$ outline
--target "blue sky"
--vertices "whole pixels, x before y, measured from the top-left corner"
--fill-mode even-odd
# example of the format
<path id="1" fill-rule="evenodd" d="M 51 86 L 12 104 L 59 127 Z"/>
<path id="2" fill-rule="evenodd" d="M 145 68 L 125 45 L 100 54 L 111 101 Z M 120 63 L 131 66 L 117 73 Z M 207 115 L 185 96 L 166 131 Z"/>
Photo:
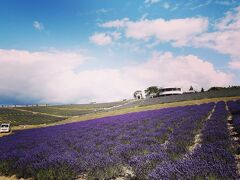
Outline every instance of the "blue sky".
<path id="1" fill-rule="evenodd" d="M 22 0 L 2 0 L 0 7 L 0 69 L 4 75 L 0 80 L 2 86 L 0 90 L 0 103 L 71 103 L 80 103 L 94 101 L 106 101 L 119 100 L 123 98 L 131 98 L 133 91 L 139 89 L 144 90 L 148 85 L 169 86 L 179 86 L 185 89 L 191 84 L 197 89 L 202 87 L 206 89 L 213 85 L 218 86 L 239 85 L 240 71 L 240 48 L 237 44 L 240 36 L 240 3 L 236 0 L 208 0 L 204 1 L 196 0 L 191 1 L 163 0 L 110 0 L 106 1 L 94 0 L 83 1 L 79 0 L 44 0 L 40 1 Z"/>

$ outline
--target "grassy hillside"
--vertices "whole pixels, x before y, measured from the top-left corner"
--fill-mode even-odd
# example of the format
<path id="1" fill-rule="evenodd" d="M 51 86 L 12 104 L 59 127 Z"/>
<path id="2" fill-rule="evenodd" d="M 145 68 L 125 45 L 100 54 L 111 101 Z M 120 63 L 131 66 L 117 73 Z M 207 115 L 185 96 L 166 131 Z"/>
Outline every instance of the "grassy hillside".
<path id="1" fill-rule="evenodd" d="M 16 124 L 13 124 L 12 131 L 18 130 L 29 129 L 50 126 L 52 126 L 60 124 L 64 124 L 74 122 L 84 121 L 99 118 L 118 115 L 134 112 L 138 112 L 150 110 L 159 109 L 170 107 L 182 106 L 200 104 L 211 102 L 225 101 L 234 100 L 240 99 L 240 95 L 239 97 L 233 97 L 215 98 L 196 100 L 177 102 L 167 103 L 161 104 L 157 104 L 146 106 L 139 106 L 138 101 L 132 103 L 135 105 L 132 107 L 127 106 L 126 108 L 112 109 L 105 111 L 94 112 L 82 115 L 75 116 L 64 118 L 45 114 L 29 112 L 23 113 L 23 114 L 19 116 L 15 113 L 19 113 L 21 114 L 22 112 L 18 110 L 14 110 L 16 108 L 13 108 L 13 114 L 7 115 L 1 114 L 0 117 L 1 117 L 5 116 L 6 120 L 1 122 L 6 122 L 8 116 L 9 118 L 14 119 L 15 117 Z M 44 114 L 44 118 L 49 118 L 50 120 L 48 121 L 43 120 L 45 119 L 38 118 L 36 117 L 40 117 Z M 33 116 L 37 119 L 32 121 L 32 119 L 28 117 L 32 117 Z M 5 134 L 0 134 L 0 136 L 7 135 Z"/>

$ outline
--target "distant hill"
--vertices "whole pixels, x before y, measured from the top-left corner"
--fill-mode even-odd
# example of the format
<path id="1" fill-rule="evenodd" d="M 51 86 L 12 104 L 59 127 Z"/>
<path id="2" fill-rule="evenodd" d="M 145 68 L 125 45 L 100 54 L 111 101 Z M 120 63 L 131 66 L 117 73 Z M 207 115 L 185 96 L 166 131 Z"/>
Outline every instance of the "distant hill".
<path id="1" fill-rule="evenodd" d="M 240 89 L 240 86 L 231 86 L 229 87 L 212 87 L 207 91 L 216 91 L 226 89 L 230 90 L 235 89 Z"/>
<path id="2" fill-rule="evenodd" d="M 211 88 L 207 91 L 203 92 L 199 92 L 188 94 L 176 95 L 166 96 L 154 98 L 145 99 L 142 103 L 141 106 L 145 106 L 149 105 L 165 103 L 176 102 L 180 101 L 197 100 L 211 98 L 230 97 L 240 96 L 240 87 L 238 86 L 234 86 L 226 88 L 222 87 L 213 87 Z"/>

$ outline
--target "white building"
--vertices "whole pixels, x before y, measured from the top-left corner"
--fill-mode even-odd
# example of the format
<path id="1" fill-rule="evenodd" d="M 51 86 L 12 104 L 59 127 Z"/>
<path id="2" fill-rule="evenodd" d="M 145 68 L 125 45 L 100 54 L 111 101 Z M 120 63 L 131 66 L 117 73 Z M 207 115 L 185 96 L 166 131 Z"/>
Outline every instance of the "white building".
<path id="1" fill-rule="evenodd" d="M 163 96 L 174 95 L 178 95 L 183 94 L 183 92 L 181 88 L 175 87 L 169 87 L 165 88 L 159 88 L 159 96 Z"/>

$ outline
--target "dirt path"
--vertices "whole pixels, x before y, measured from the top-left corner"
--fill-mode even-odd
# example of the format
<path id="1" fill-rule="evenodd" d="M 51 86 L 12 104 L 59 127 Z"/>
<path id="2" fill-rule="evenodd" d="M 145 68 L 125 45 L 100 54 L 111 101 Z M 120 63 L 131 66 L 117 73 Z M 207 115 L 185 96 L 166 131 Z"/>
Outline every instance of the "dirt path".
<path id="1" fill-rule="evenodd" d="M 235 148 L 240 148 L 240 144 L 239 143 L 240 139 L 238 134 L 234 129 L 232 122 L 233 118 L 232 115 L 229 110 L 227 103 L 226 104 L 226 109 L 228 112 L 228 119 L 227 117 L 228 122 L 227 124 L 230 135 L 233 141 L 236 142 L 237 147 Z M 236 165 L 237 163 L 238 174 L 240 177 L 240 154 L 236 154 L 235 157 Z"/>
<path id="2" fill-rule="evenodd" d="M 16 108 L 13 109 L 15 110 L 25 112 L 29 112 L 35 114 L 39 114 L 51 116 L 58 117 L 73 117 L 71 116 L 67 116 L 57 115 L 40 112 L 37 112 L 29 110 L 22 109 Z"/>
<path id="3" fill-rule="evenodd" d="M 11 176 L 8 176 L 10 177 L 4 176 L 0 176 L 0 180 L 25 180 L 23 178 L 17 179 L 15 175 Z"/>
<path id="4" fill-rule="evenodd" d="M 197 148 L 200 143 L 201 145 L 202 140 L 201 138 L 202 134 L 203 133 L 201 133 L 205 123 L 211 118 L 213 113 L 214 113 L 216 106 L 216 102 L 213 108 L 210 112 L 206 119 L 205 119 L 203 123 L 203 127 L 199 130 L 199 133 L 195 135 L 194 139 L 194 143 L 193 145 L 189 147 L 189 152 L 192 153 L 193 153 L 196 148 Z"/>

